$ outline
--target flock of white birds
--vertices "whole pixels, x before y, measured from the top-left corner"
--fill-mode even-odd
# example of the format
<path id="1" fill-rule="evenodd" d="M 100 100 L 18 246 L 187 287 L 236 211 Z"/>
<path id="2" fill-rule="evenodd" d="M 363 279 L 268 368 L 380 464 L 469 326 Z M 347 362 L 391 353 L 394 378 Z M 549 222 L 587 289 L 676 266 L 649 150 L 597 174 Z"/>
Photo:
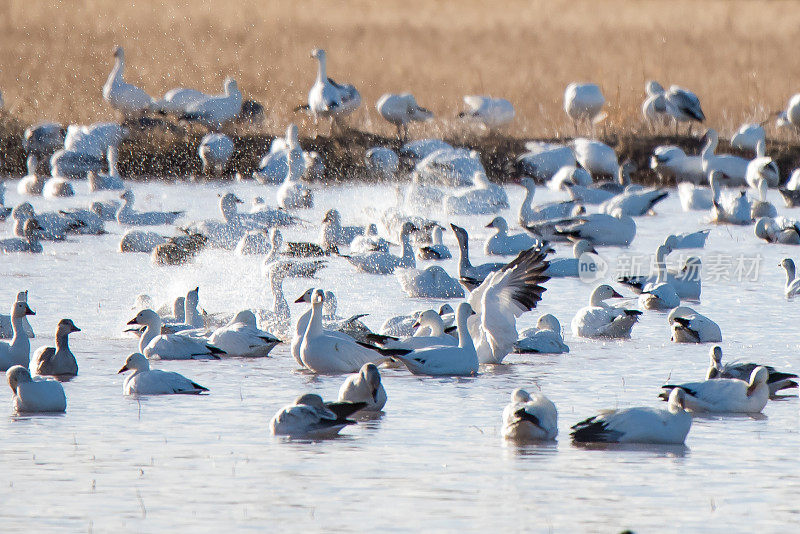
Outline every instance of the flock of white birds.
<path id="1" fill-rule="evenodd" d="M 648 215 L 670 192 L 629 183 L 635 167 L 619 160 L 614 149 L 592 138 L 577 138 L 566 144 L 530 142 L 514 168 L 527 192 L 517 221 L 526 232 L 509 234 L 509 222 L 497 215 L 487 226 L 495 231 L 484 244 L 485 254 L 498 256 L 498 262 L 475 265 L 470 262 L 468 231 L 410 214 L 419 208 L 434 208 L 444 215 L 494 215 L 510 206 L 505 188 L 489 181 L 478 153 L 433 138 L 406 142 L 400 153 L 379 145 L 367 151 L 364 165 L 377 178 L 398 178 L 410 169 L 411 182 L 398 190 L 398 208 L 367 212 L 373 222 L 365 227 L 344 225 L 336 208 L 326 212 L 315 241 L 284 243 L 280 228 L 308 224 L 297 213 L 313 206 L 315 189 L 308 184 L 324 170 L 324 155 L 303 150 L 295 124 L 273 142 L 252 178 L 264 184 L 280 184 L 274 206 L 258 198 L 248 212 L 238 211 L 242 200 L 230 192 L 219 199 L 222 218 L 183 223 L 178 234 L 169 238 L 141 227 L 175 225 L 184 212 L 137 211 L 134 196 L 117 170 L 118 145 L 130 132 L 118 123 L 63 126 L 48 122 L 28 128 L 22 144 L 28 153 L 28 174 L 16 183 L 19 195 L 70 197 L 81 182 L 92 191 L 121 190 L 120 202 L 95 202 L 87 208 L 36 213 L 29 201 L 5 208 L 4 183 L 0 181 L 0 221 L 11 215 L 15 236 L 0 241 L 3 253 L 39 253 L 45 241 L 60 241 L 72 234 L 101 234 L 107 222 L 128 228 L 120 243 L 120 252 L 150 252 L 156 263 L 181 264 L 205 246 L 264 256 L 263 270 L 275 300 L 272 308 L 213 317 L 199 310 L 199 287 L 160 310 L 143 294 L 128 325 L 139 338 L 138 349 L 127 358 L 119 373 L 130 372 L 124 382 L 125 395 L 200 394 L 209 390 L 177 373 L 150 368 L 150 360 L 266 357 L 278 343 L 287 343 L 298 366 L 320 374 L 348 374 L 335 401 L 326 402 L 317 394 L 304 394 L 274 415 L 269 428 L 276 435 L 317 439 L 338 434 L 358 411 L 382 412 L 388 398 L 380 379 L 382 366 L 405 366 L 413 375 L 466 376 L 478 374 L 481 364 L 501 364 L 509 353 L 568 353 L 557 318 L 544 314 L 533 329 L 518 333 L 516 319 L 537 306 L 549 277 L 580 277 L 600 261 L 596 246 L 629 246 L 636 234 L 636 218 Z M 754 225 L 756 237 L 773 243 L 800 244 L 800 224 L 783 216 L 766 200 L 767 189 L 782 186 L 778 166 L 766 153 L 766 134 L 761 124 L 746 124 L 732 136 L 732 145 L 754 152 L 751 159 L 716 152 L 719 137 L 713 129 L 705 132 L 702 153 L 693 156 L 674 146 L 656 147 L 650 165 L 664 180 L 675 180 L 683 209 L 707 211 L 709 223 Z M 773 394 L 797 386 L 796 375 L 754 363 L 723 363 L 720 347 L 713 346 L 706 380 L 663 386 L 667 409 L 640 407 L 603 411 L 572 426 L 575 442 L 684 443 L 695 412 L 759 413 Z M 715 343 L 723 340 L 719 326 L 683 303 L 700 299 L 700 258 L 690 257 L 680 271 L 667 270 L 666 257 L 675 250 L 703 248 L 708 229 L 687 234 L 666 236 L 656 252 L 655 273 L 624 276 L 617 281 L 638 292 L 640 309 L 610 305 L 607 301 L 623 296 L 609 284 L 598 285 L 570 323 L 574 336 L 601 339 L 629 337 L 641 314 L 649 310 L 667 311 L 675 343 Z M 189 88 L 172 89 L 159 100 L 124 80 L 124 52 L 120 46 L 114 51 L 115 65 L 103 89 L 103 98 L 127 120 L 144 120 L 157 114 L 200 123 L 209 129 L 198 150 L 205 172 L 222 175 L 234 151 L 234 141 L 218 130 L 228 123 L 260 112 L 257 103 L 244 103 L 235 79 L 227 79 L 222 94 L 211 95 Z M 58 322 L 54 347 L 41 347 L 31 356 L 28 292 L 20 292 L 0 328 L 0 369 L 6 370 L 16 412 L 57 412 L 66 410 L 66 397 L 60 381 L 78 374 L 77 361 L 69 346 L 69 334 L 81 331 L 69 318 Z M 356 272 L 395 276 L 409 297 L 467 300 L 386 320 L 380 332 L 372 332 L 357 317 L 338 318 L 334 294 L 311 288 L 295 301 L 308 303 L 308 311 L 292 322 L 281 284 L 286 277 L 310 278 L 335 257 L 350 263 Z M 554 440 L 557 433 L 557 409 L 542 393 L 516 389 L 503 413 L 502 436 L 516 440 Z M 318 63 L 317 76 L 302 107 L 316 119 L 330 119 L 332 130 L 342 128 L 341 120 L 362 104 L 356 87 L 335 82 L 328 74 L 325 50 L 315 49 L 311 55 Z M 698 97 L 686 89 L 649 81 L 642 116 L 652 127 L 705 121 Z M 583 123 L 592 127 L 604 119 L 605 98 L 597 84 L 574 83 L 565 88 L 564 109 L 577 131 Z M 375 107 L 406 141 L 409 123 L 434 117 L 410 93 L 382 95 Z M 467 95 L 462 116 L 494 131 L 514 118 L 514 106 L 505 99 Z M 418 270 L 417 261 L 433 262 L 453 257 L 442 241 L 443 230 L 453 232 L 458 243 L 458 273 L 450 274 L 437 264 Z M 540 204 L 533 202 L 537 182 L 570 195 L 568 201 Z M 800 95 L 793 96 L 777 123 L 800 129 Z M 796 169 L 781 192 L 788 206 L 800 204 L 800 173 Z M 781 262 L 787 273 L 786 297 L 800 293 L 792 259 Z M 573 242 L 573 257 L 549 259 L 552 242 Z M 402 247 L 399 256 L 390 251 L 395 241 Z"/>

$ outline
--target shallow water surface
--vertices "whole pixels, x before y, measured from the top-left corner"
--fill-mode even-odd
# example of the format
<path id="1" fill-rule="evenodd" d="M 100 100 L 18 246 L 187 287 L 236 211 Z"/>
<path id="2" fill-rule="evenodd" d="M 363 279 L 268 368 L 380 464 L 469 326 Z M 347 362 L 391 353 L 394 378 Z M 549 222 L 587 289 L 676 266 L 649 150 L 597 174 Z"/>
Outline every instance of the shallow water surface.
<path id="1" fill-rule="evenodd" d="M 29 289 L 35 347 L 51 343 L 56 322 L 66 316 L 84 331 L 70 337 L 81 374 L 65 386 L 69 406 L 64 416 L 13 417 L 7 385 L 0 388 L 0 433 L 4 440 L 0 519 L 4 531 L 161 531 L 190 527 L 202 530 L 381 530 L 613 532 L 626 528 L 647 532 L 692 531 L 773 531 L 800 522 L 798 459 L 798 398 L 770 401 L 761 417 L 697 417 L 684 447 L 575 447 L 569 441 L 569 426 L 603 408 L 657 405 L 661 383 L 701 380 L 707 367 L 709 346 L 673 345 L 664 313 L 646 312 L 629 341 L 593 342 L 573 337 L 568 324 L 579 307 L 586 305 L 593 286 L 574 279 L 551 279 L 538 309 L 519 319 L 518 330 L 534 325 L 540 313 L 553 313 L 561 321 L 571 352 L 566 355 L 508 357 L 504 365 L 484 367 L 475 378 L 419 378 L 401 369 L 382 373 L 389 399 L 383 416 L 345 429 L 340 438 L 319 442 L 279 440 L 268 435 L 268 421 L 278 409 L 306 391 L 333 400 L 344 377 L 314 376 L 297 370 L 286 345 L 279 345 L 268 359 L 155 362 L 158 368 L 178 371 L 212 390 L 208 396 L 123 397 L 123 375 L 115 374 L 137 342 L 121 333 L 136 295 L 145 292 L 161 303 L 199 284 L 201 306 L 212 313 L 272 305 L 257 257 L 239 258 L 228 252 L 206 250 L 190 266 L 165 268 L 152 265 L 147 255 L 116 252 L 122 227 L 108 223 L 109 235 L 72 237 L 67 243 L 45 243 L 43 255 L 0 255 L 0 303 L 6 311 L 18 290 Z M 746 359 L 798 371 L 798 303 L 783 299 L 784 275 L 777 262 L 799 249 L 757 241 L 751 227 L 713 227 L 705 251 L 680 251 L 703 256 L 705 275 L 701 303 L 688 303 L 721 324 L 725 360 Z M 345 260 L 333 258 L 315 281 L 287 279 L 283 287 L 290 302 L 312 284 L 336 292 L 340 314 L 369 313 L 364 322 L 377 329 L 386 317 L 440 304 L 406 298 L 395 277 L 357 274 Z M 550 444 L 521 446 L 504 443 L 499 434 L 501 412 L 515 387 L 540 388 L 559 407 L 559 441 Z M 247 202 L 258 194 L 273 199 L 275 188 L 241 184 L 179 185 L 135 184 L 139 209 L 187 209 L 183 222 L 217 216 L 218 195 L 231 189 Z M 646 262 L 667 233 L 706 228 L 703 212 L 682 213 L 674 190 L 655 216 L 638 218 L 638 234 L 630 249 L 602 248 L 613 274 L 617 254 L 643 254 Z M 392 187 L 359 185 L 316 190 L 317 207 L 301 216 L 316 222 L 328 207 L 339 207 L 346 222 L 368 222 L 361 212 L 366 203 L 394 203 Z M 481 248 L 491 216 L 452 218 L 471 230 L 473 263 L 486 261 Z M 78 184 L 78 197 L 64 201 L 32 200 L 38 211 L 89 204 L 84 184 Z M 756 276 L 736 280 L 738 256 L 758 265 Z M 508 186 L 513 209 L 504 214 L 514 227 L 522 188 Z M 287 230 L 286 239 L 316 237 L 316 229 Z M 788 216 L 799 216 L 770 191 L 770 198 Z M 544 188 L 536 193 L 538 202 L 560 197 Z M 19 200 L 10 181 L 6 204 L 15 205 Z M 455 238 L 448 230 L 444 241 L 455 252 Z M 11 222 L 0 223 L 0 234 L 11 234 Z M 558 256 L 571 254 L 566 245 L 557 245 Z M 440 263 L 454 274 L 456 260 Z M 292 304 L 295 318 L 304 308 Z"/>

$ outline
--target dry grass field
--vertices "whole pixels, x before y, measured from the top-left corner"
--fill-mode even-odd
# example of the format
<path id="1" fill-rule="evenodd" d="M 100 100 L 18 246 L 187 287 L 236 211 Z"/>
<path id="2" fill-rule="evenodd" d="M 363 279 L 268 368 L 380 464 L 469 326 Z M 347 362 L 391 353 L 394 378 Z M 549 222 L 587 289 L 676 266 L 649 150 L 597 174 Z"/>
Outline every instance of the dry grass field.
<path id="1" fill-rule="evenodd" d="M 26 123 L 47 119 L 69 122 L 86 122 L 115 118 L 101 97 L 101 88 L 113 64 L 112 45 L 124 45 L 127 59 L 126 78 L 158 97 L 175 86 L 189 86 L 218 93 L 226 75 L 235 76 L 246 98 L 262 101 L 267 110 L 265 133 L 282 131 L 290 120 L 299 121 L 304 134 L 315 132 L 309 120 L 292 113 L 291 108 L 304 100 L 316 70 L 308 51 L 317 46 L 328 49 L 330 75 L 358 86 L 366 104 L 349 120 L 354 127 L 388 136 L 394 131 L 374 112 L 374 102 L 383 92 L 408 90 L 438 115 L 434 122 L 412 128 L 412 136 L 452 132 L 463 94 L 478 93 L 506 97 L 516 105 L 517 117 L 507 133 L 515 137 L 549 137 L 573 133 L 561 107 L 564 87 L 573 80 L 599 82 L 610 104 L 606 129 L 619 132 L 640 130 L 644 81 L 652 78 L 689 87 L 699 94 L 710 125 L 727 132 L 743 120 L 766 119 L 768 112 L 782 108 L 791 94 L 800 91 L 800 6 L 796 2 L 757 0 L 598 1 L 594 0 L 479 2 L 475 0 L 334 1 L 255 1 L 169 0 L 129 3 L 110 0 L 3 0 L 0 4 L 0 83 L 9 113 Z"/>

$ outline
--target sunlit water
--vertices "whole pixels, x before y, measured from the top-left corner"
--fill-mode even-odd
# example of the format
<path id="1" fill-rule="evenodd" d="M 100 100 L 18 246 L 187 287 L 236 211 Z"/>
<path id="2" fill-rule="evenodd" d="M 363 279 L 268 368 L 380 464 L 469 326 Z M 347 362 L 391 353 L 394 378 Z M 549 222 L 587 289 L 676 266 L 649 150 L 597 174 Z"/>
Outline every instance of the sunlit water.
<path id="1" fill-rule="evenodd" d="M 702 379 L 708 364 L 708 346 L 671 344 L 665 313 L 646 312 L 629 341 L 605 342 L 575 339 L 568 328 L 575 311 L 586 303 L 593 286 L 574 279 L 550 280 L 540 308 L 520 318 L 519 330 L 533 325 L 540 313 L 554 313 L 562 323 L 571 353 L 557 356 L 509 356 L 503 365 L 484 368 L 476 378 L 419 378 L 402 369 L 383 372 L 389 400 L 382 417 L 347 428 L 338 439 L 316 442 L 278 440 L 268 434 L 268 421 L 276 411 L 305 391 L 334 399 L 343 378 L 300 373 L 284 344 L 274 349 L 271 359 L 157 362 L 159 368 L 178 371 L 211 389 L 209 396 L 164 396 L 137 400 L 122 395 L 123 375 L 115 374 L 137 341 L 121 334 L 135 296 L 144 292 L 163 302 L 199 284 L 202 307 L 212 312 L 271 306 L 258 258 L 210 250 L 185 267 L 155 267 L 147 255 L 116 252 L 122 228 L 108 223 L 109 235 L 71 238 L 67 243 L 46 243 L 43 255 L 0 255 L 0 301 L 5 311 L 19 290 L 28 289 L 37 336 L 32 347 L 51 343 L 56 321 L 67 316 L 84 330 L 70 339 L 80 365 L 80 376 L 65 385 L 69 409 L 62 416 L 11 416 L 10 391 L 3 386 L 7 416 L 0 418 L 3 452 L 0 519 L 3 531 L 165 531 L 169 529 L 335 530 L 520 531 L 615 531 L 626 527 L 647 532 L 688 531 L 771 531 L 800 522 L 798 459 L 798 398 L 769 402 L 762 417 L 697 417 L 684 447 L 578 448 L 569 443 L 569 426 L 601 408 L 656 405 L 661 383 Z M 733 271 L 705 279 L 701 303 L 692 305 L 721 324 L 725 359 L 745 359 L 774 364 L 778 369 L 800 370 L 797 339 L 798 303 L 783 298 L 784 273 L 776 264 L 799 249 L 759 243 L 749 227 L 713 227 L 702 260 L 723 265 L 740 254 L 761 258 L 756 280 L 725 280 Z M 345 260 L 331 259 L 314 284 L 337 292 L 341 316 L 365 311 L 367 324 L 376 328 L 389 316 L 439 304 L 407 299 L 395 277 L 357 274 Z M 559 408 L 558 443 L 520 447 L 504 443 L 499 435 L 501 411 L 514 387 L 541 388 Z M 257 194 L 274 199 L 274 189 L 248 185 L 153 185 L 135 185 L 139 209 L 187 209 L 186 221 L 217 216 L 218 194 L 231 189 L 248 202 Z M 706 228 L 703 213 L 682 213 L 675 193 L 658 208 L 659 216 L 638 218 L 638 235 L 626 254 L 651 254 L 667 233 Z M 338 206 L 346 221 L 365 222 L 360 209 L 367 203 L 394 203 L 394 190 L 385 186 L 348 186 L 316 191 L 316 208 L 302 216 L 316 222 L 328 207 Z M 482 242 L 490 216 L 452 218 L 471 230 L 473 262 L 483 262 Z M 33 200 L 39 211 L 89 203 L 89 195 L 80 183 L 78 197 L 65 201 Z M 284 287 L 290 302 L 311 285 L 307 280 L 286 279 Z M 513 225 L 523 189 L 509 185 L 513 209 L 505 214 Z M 316 229 L 287 231 L 287 238 L 316 237 Z M 602 249 L 613 268 L 620 249 Z M 538 201 L 558 198 L 557 194 L 540 189 Z M 11 181 L 6 204 L 19 201 Z M 444 240 L 455 251 L 455 238 L 448 230 Z M 3 235 L 11 233 L 11 221 L 0 224 Z M 566 246 L 558 245 L 558 255 L 570 254 Z M 455 260 L 442 263 L 455 273 Z"/>

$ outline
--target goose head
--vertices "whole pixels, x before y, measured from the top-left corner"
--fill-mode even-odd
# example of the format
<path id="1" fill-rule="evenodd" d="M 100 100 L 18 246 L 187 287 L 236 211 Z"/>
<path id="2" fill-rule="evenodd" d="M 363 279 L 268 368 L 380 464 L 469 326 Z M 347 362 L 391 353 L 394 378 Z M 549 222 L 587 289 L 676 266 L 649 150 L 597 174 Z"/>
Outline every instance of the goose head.
<path id="1" fill-rule="evenodd" d="M 28 202 L 24 202 L 14 207 L 12 211 L 12 216 L 15 220 L 28 219 L 35 216 L 35 213 L 32 205 Z"/>
<path id="2" fill-rule="evenodd" d="M 517 403 L 525 403 L 531 401 L 531 396 L 525 389 L 518 388 L 513 391 L 511 395 L 512 402 Z"/>
<path id="3" fill-rule="evenodd" d="M 293 302 L 298 303 L 310 303 L 314 292 L 316 290 L 313 288 L 309 288 Z"/>
<path id="4" fill-rule="evenodd" d="M 33 237 L 40 231 L 44 230 L 42 226 L 39 223 L 37 219 L 33 218 L 26 219 L 23 229 L 23 236 L 27 238 Z"/>
<path id="5" fill-rule="evenodd" d="M 324 61 L 326 57 L 326 53 L 324 49 L 316 48 L 311 51 L 310 57 L 319 61 Z"/>
<path id="6" fill-rule="evenodd" d="M 67 336 L 68 334 L 81 331 L 81 329 L 74 325 L 74 322 L 70 319 L 62 319 L 58 323 L 56 331 L 56 337 L 60 337 Z"/>
<path id="7" fill-rule="evenodd" d="M 138 372 L 150 371 L 149 361 L 142 353 L 131 353 L 126 359 L 122 368 L 116 373 L 119 374 L 132 370 Z"/>
<path id="8" fill-rule="evenodd" d="M 716 345 L 710 349 L 709 353 L 711 365 L 719 370 L 722 366 L 722 348 Z"/>
<path id="9" fill-rule="evenodd" d="M 36 315 L 34 311 L 30 309 L 26 301 L 17 301 L 12 305 L 11 318 L 21 318 L 30 315 Z"/>
<path id="10" fill-rule="evenodd" d="M 467 248 L 468 244 L 468 234 L 466 230 L 452 223 L 450 225 L 455 235 L 460 247 L 463 249 Z"/>
<path id="11" fill-rule="evenodd" d="M 314 309 L 320 309 L 323 305 L 325 301 L 325 295 L 323 289 L 315 289 L 314 294 L 313 292 L 311 303 Z"/>
<path id="12" fill-rule="evenodd" d="M 114 48 L 113 55 L 114 58 L 119 61 L 124 61 L 124 51 L 123 47 L 118 45 Z"/>
<path id="13" fill-rule="evenodd" d="M 648 80 L 645 85 L 646 94 L 649 96 L 654 96 L 662 94 L 666 91 L 657 81 L 653 80 Z"/>
<path id="14" fill-rule="evenodd" d="M 685 306 L 679 306 L 670 311 L 667 318 L 670 325 L 674 323 L 676 318 L 686 318 L 692 315 L 694 315 L 697 313 L 692 308 Z"/>
<path id="15" fill-rule="evenodd" d="M 752 395 L 760 386 L 766 386 L 768 380 L 769 374 L 768 370 L 763 366 L 759 366 L 753 370 L 751 374 L 747 391 L 748 396 Z"/>
<path id="16" fill-rule="evenodd" d="M 536 330 L 548 330 L 560 333 L 561 329 L 560 323 L 554 315 L 550 314 L 541 315 L 537 321 Z"/>
<path id="17" fill-rule="evenodd" d="M 373 400 L 377 402 L 378 393 L 381 385 L 381 376 L 378 367 L 373 363 L 366 363 L 360 370 L 359 374 L 361 379 L 369 386 Z"/>
<path id="18" fill-rule="evenodd" d="M 230 324 L 242 324 L 251 327 L 256 328 L 256 318 L 254 314 L 251 310 L 243 310 L 238 312 L 235 317 L 231 320 Z"/>
<path id="19" fill-rule="evenodd" d="M 605 300 L 612 298 L 625 298 L 608 284 L 602 284 L 596 288 L 592 293 L 590 298 L 590 302 L 592 306 L 598 306 L 602 304 Z"/>
<path id="20" fill-rule="evenodd" d="M 438 324 L 442 324 L 442 320 L 440 314 L 433 310 L 425 310 L 419 314 L 416 321 L 411 327 L 415 329 L 425 326 L 433 327 Z"/>
<path id="21" fill-rule="evenodd" d="M 787 274 L 787 286 L 789 281 L 793 280 L 795 276 L 795 264 L 793 260 L 789 258 L 784 258 L 779 264 L 779 266 L 784 268 Z"/>
<path id="22" fill-rule="evenodd" d="M 6 371 L 7 379 L 10 387 L 15 394 L 17 393 L 18 384 L 32 382 L 32 378 L 30 372 L 26 367 L 19 365 L 14 365 Z"/>
<path id="23" fill-rule="evenodd" d="M 508 229 L 508 225 L 506 221 L 503 217 L 499 216 L 493 219 L 490 223 L 486 225 L 486 228 L 493 228 L 497 229 L 499 233 L 505 233 Z"/>
<path id="24" fill-rule="evenodd" d="M 670 393 L 668 400 L 668 409 L 673 413 L 684 411 L 686 408 L 686 394 L 684 390 L 680 388 L 674 388 Z"/>
<path id="25" fill-rule="evenodd" d="M 120 199 L 126 202 L 131 203 L 133 202 L 135 197 L 133 192 L 131 191 L 133 190 L 127 189 L 129 190 L 125 190 L 120 196 Z"/>
<path id="26" fill-rule="evenodd" d="M 225 90 L 225 94 L 228 96 L 235 95 L 240 93 L 236 80 L 231 77 L 227 77 L 224 84 Z"/>
<path id="27" fill-rule="evenodd" d="M 419 230 L 412 222 L 408 221 L 403 224 L 401 232 L 401 237 L 406 238 L 415 232 Z"/>
<path id="28" fill-rule="evenodd" d="M 441 306 L 440 307 L 438 313 L 440 316 L 451 315 L 455 313 L 453 308 L 452 308 L 450 304 L 446 303 Z"/>
<path id="29" fill-rule="evenodd" d="M 341 220 L 341 216 L 337 209 L 329 209 L 322 220 L 323 223 L 340 224 Z"/>
<path id="30" fill-rule="evenodd" d="M 138 325 L 145 326 L 160 330 L 161 320 L 157 313 L 150 309 L 144 309 L 137 313 L 137 315 L 126 324 L 131 325 Z"/>
<path id="31" fill-rule="evenodd" d="M 589 241 L 584 239 L 580 239 L 574 243 L 573 248 L 573 254 L 574 258 L 579 259 L 584 254 L 588 253 L 597 254 L 597 251 Z"/>
<path id="32" fill-rule="evenodd" d="M 297 398 L 294 404 L 299 406 L 302 405 L 311 407 L 321 415 L 329 417 L 335 417 L 335 415 L 332 411 L 328 409 L 323 400 L 318 394 L 304 394 Z"/>

